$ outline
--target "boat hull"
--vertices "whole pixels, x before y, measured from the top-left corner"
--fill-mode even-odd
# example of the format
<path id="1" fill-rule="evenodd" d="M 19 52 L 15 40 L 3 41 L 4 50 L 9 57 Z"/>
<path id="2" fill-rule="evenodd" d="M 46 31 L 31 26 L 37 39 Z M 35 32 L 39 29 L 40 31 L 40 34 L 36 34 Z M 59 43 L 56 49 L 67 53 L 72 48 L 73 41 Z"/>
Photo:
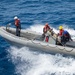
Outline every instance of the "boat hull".
<path id="1" fill-rule="evenodd" d="M 33 40 L 26 39 L 28 38 L 19 37 L 6 31 L 5 28 L 6 27 L 0 27 L 0 35 L 11 44 L 15 46 L 21 47 L 25 46 L 31 48 L 35 49 L 33 50 L 45 51 L 43 52 L 54 53 L 59 53 L 68 55 L 72 55 L 75 56 L 75 48 L 68 47 L 60 46 L 53 44 L 48 43 L 36 40 L 31 39 Z M 32 33 L 36 35 L 40 35 L 39 34 L 34 32 L 28 31 L 25 30 L 24 32 L 20 31 L 23 33 L 31 33 L 32 35 Z M 10 28 L 10 31 L 11 29 L 14 33 L 15 29 L 14 28 Z"/>

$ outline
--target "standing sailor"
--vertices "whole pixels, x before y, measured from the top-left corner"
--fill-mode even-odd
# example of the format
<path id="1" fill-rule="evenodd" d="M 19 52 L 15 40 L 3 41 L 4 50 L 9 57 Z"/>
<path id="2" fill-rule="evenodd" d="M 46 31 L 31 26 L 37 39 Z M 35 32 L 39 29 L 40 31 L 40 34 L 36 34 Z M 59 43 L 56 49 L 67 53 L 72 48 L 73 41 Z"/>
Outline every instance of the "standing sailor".
<path id="1" fill-rule="evenodd" d="M 16 29 L 16 36 L 20 36 L 21 26 L 19 18 L 16 16 L 14 17 Z"/>

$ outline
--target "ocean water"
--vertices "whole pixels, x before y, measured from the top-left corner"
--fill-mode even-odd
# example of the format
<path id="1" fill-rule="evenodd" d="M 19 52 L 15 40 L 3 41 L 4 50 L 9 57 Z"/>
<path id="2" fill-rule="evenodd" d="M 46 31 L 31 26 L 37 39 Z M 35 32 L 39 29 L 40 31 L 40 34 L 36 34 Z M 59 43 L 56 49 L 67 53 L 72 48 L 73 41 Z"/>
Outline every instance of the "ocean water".
<path id="1" fill-rule="evenodd" d="M 75 0 L 11 0 L 0 0 L 0 26 L 5 26 L 9 23 L 11 23 L 11 27 L 14 27 L 14 16 L 18 16 L 21 21 L 22 28 L 25 29 L 30 29 L 30 30 L 42 33 L 42 29 L 45 23 L 49 23 L 50 27 L 57 33 L 58 33 L 58 27 L 59 25 L 63 25 L 64 29 L 68 30 L 72 37 L 72 39 L 75 39 Z M 75 75 L 75 57 L 69 56 L 64 57 L 63 55 L 59 54 L 54 54 L 56 55 L 45 53 L 40 52 L 36 51 L 33 51 L 31 50 L 27 47 L 18 48 L 11 45 L 7 42 L 3 39 L 5 38 L 0 37 L 0 75 Z"/>

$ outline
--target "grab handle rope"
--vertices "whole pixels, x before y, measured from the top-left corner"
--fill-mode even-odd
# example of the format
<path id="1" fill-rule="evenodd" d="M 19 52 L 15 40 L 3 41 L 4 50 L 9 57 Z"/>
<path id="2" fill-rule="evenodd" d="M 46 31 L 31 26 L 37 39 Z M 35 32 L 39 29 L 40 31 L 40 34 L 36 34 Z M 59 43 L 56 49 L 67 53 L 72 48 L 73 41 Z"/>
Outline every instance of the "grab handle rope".
<path id="1" fill-rule="evenodd" d="M 37 44 L 39 44 L 44 47 L 48 47 L 46 46 L 53 48 L 58 48 L 60 50 L 65 50 L 67 52 L 71 52 L 75 49 L 68 50 L 70 51 L 66 50 L 65 46 L 63 49 L 62 47 L 62 49 L 57 46 L 54 47 L 47 44 L 48 45 L 44 45 L 40 43 L 35 43 L 33 40 L 32 43 Z"/>
<path id="2" fill-rule="evenodd" d="M 66 47 L 65 50 L 67 52 L 72 52 L 74 49 L 69 50 L 71 51 L 66 50 Z"/>

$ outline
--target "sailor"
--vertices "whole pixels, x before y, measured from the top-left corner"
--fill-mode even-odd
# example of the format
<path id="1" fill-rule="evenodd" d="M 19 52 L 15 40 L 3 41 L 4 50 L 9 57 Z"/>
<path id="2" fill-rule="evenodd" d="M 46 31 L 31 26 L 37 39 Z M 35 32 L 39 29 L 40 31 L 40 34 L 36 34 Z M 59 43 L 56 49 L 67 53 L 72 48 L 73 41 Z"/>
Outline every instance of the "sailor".
<path id="1" fill-rule="evenodd" d="M 57 35 L 56 44 L 58 41 L 60 45 L 65 45 L 66 43 L 67 42 L 71 40 L 72 41 L 71 37 L 68 31 L 64 30 L 63 27 L 64 26 L 59 26 L 59 33 L 57 34 L 58 36 Z"/>
<path id="2" fill-rule="evenodd" d="M 50 25 L 49 27 L 48 23 L 46 23 L 43 29 L 43 33 L 46 33 L 49 29 L 50 31 Z"/>
<path id="3" fill-rule="evenodd" d="M 16 16 L 14 17 L 16 29 L 16 36 L 20 36 L 21 26 L 19 18 Z"/>
<path id="4" fill-rule="evenodd" d="M 43 36 L 43 40 L 45 38 L 45 41 L 48 42 L 49 39 L 49 34 L 48 34 L 48 31 L 51 29 L 50 26 L 48 25 L 48 23 L 45 24 L 44 28 L 43 28 L 43 35 L 42 36 Z M 45 37 L 46 37 L 46 38 Z"/>
<path id="5" fill-rule="evenodd" d="M 65 43 L 69 41 L 72 41 L 71 37 L 68 31 L 64 30 L 62 36 L 62 38 Z"/>
<path id="6" fill-rule="evenodd" d="M 59 26 L 59 35 L 61 38 L 63 31 L 64 31 L 63 26 Z"/>
<path id="7" fill-rule="evenodd" d="M 59 33 L 57 34 L 56 43 L 58 45 L 62 45 L 62 35 L 64 31 L 62 24 L 60 27 L 59 25 Z"/>

